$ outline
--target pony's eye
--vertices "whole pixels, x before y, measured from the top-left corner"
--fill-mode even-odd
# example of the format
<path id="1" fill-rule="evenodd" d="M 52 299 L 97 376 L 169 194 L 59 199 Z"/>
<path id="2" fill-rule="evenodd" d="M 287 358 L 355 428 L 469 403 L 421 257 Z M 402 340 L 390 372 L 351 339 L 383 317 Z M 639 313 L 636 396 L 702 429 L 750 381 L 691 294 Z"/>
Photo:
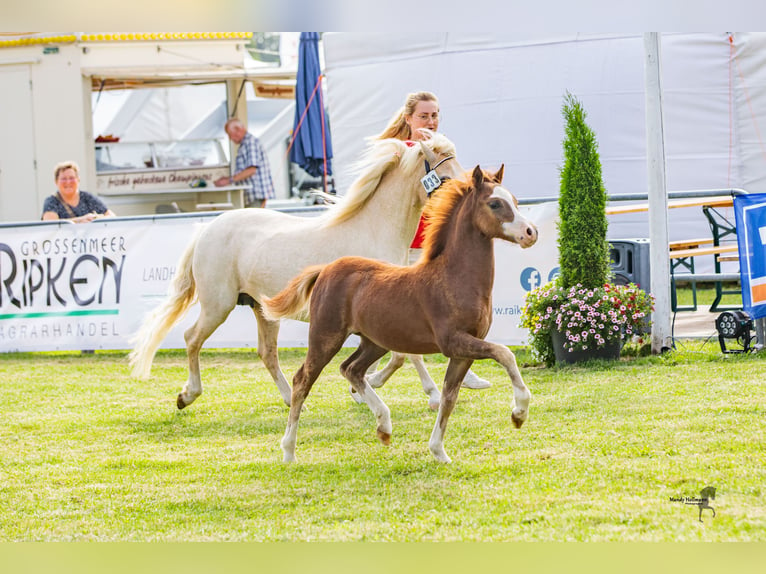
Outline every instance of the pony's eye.
<path id="1" fill-rule="evenodd" d="M 497 210 L 502 208 L 504 203 L 500 200 L 493 200 L 488 203 L 489 207 L 493 210 Z"/>

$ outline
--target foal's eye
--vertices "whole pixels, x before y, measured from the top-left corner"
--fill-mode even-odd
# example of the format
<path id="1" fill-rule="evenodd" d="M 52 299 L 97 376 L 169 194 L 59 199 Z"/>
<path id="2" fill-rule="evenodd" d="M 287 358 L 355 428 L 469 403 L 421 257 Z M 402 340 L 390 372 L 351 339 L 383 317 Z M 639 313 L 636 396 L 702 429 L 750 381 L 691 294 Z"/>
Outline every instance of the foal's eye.
<path id="1" fill-rule="evenodd" d="M 498 210 L 502 208 L 504 203 L 500 200 L 493 200 L 488 203 L 489 207 L 493 210 Z"/>

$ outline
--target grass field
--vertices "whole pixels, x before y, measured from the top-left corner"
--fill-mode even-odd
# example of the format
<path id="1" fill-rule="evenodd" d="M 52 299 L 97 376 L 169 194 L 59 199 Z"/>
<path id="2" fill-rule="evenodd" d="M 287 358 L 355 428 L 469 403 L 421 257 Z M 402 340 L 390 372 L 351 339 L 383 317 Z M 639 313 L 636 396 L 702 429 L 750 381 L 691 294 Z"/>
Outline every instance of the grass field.
<path id="1" fill-rule="evenodd" d="M 712 305 L 716 295 L 713 283 L 700 283 L 697 287 L 697 301 L 698 305 Z M 678 305 L 683 306 L 687 306 L 693 304 L 693 294 L 690 288 L 683 286 L 677 290 Z M 724 294 L 719 305 L 724 306 L 741 306 L 743 301 L 740 294 Z M 739 289 L 738 284 L 723 284 L 724 291 L 731 291 Z"/>
<path id="2" fill-rule="evenodd" d="M 533 393 L 530 420 L 518 431 L 510 423 L 511 388 L 501 368 L 489 360 L 475 363 L 475 370 L 495 383 L 486 391 L 462 391 L 444 443 L 454 463 L 436 464 L 426 446 L 436 415 L 428 410 L 414 370 L 408 363 L 380 393 L 391 409 L 395 431 L 390 448 L 378 443 L 372 413 L 352 401 L 337 368 L 347 349 L 324 371 L 307 402 L 298 435 L 297 465 L 281 464 L 280 440 L 288 413 L 260 360 L 250 351 L 205 351 L 202 356 L 204 395 L 184 411 L 177 411 L 174 400 L 187 374 L 183 352 L 160 352 L 149 382 L 130 379 L 124 353 L 0 354 L 3 385 L 0 424 L 0 540 L 204 541 L 209 540 L 276 541 L 565 541 L 721 541 L 766 539 L 766 508 L 763 495 L 766 418 L 766 363 L 758 354 L 722 357 L 715 344 L 687 341 L 673 354 L 546 370 L 534 364 L 525 352 L 518 353 L 523 375 Z M 708 485 L 717 487 L 715 519 L 707 509 L 699 522 L 697 508 L 670 499 L 696 496 Z M 291 375 L 302 361 L 303 349 L 282 351 L 284 369 Z M 431 372 L 438 381 L 447 365 L 441 355 L 426 359 Z"/>

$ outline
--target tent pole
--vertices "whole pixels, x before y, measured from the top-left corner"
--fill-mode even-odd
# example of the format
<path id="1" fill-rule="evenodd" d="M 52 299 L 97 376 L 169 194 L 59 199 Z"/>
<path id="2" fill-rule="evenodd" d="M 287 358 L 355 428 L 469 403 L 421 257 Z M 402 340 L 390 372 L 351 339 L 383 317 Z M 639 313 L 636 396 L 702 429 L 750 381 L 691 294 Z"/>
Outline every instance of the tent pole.
<path id="1" fill-rule="evenodd" d="M 663 124 L 660 49 L 660 38 L 658 33 L 644 33 L 645 61 L 646 133 L 647 143 L 647 171 L 650 241 L 651 292 L 655 298 L 655 308 L 652 319 L 652 353 L 657 354 L 672 347 L 670 288 L 670 266 L 668 254 L 669 237 L 668 228 L 668 208 L 665 169 L 664 128 Z"/>

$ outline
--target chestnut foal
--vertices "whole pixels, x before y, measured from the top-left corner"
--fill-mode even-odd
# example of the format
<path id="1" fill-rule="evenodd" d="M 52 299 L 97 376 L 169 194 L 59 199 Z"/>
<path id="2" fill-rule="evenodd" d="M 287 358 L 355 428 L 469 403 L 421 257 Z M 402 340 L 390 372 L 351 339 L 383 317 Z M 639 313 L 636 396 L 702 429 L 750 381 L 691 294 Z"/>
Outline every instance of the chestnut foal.
<path id="1" fill-rule="evenodd" d="M 271 319 L 294 316 L 310 305 L 309 345 L 306 359 L 294 377 L 287 428 L 281 443 L 285 462 L 294 461 L 298 422 L 303 404 L 314 382 L 351 333 L 361 337 L 359 348 L 342 363 L 341 371 L 376 416 L 378 438 L 389 445 L 392 431 L 390 411 L 364 378 L 368 367 L 389 351 L 417 354 L 443 353 L 449 360 L 436 421 L 428 446 L 438 462 L 451 462 L 442 445 L 448 419 L 454 407 L 464 375 L 475 359 L 492 358 L 503 366 L 512 380 L 515 402 L 511 418 L 518 429 L 527 418 L 531 394 L 523 381 L 512 352 L 505 346 L 483 340 L 490 328 L 492 316 L 491 297 L 494 275 L 493 238 L 500 238 L 528 248 L 537 241 L 537 228 L 522 216 L 514 196 L 501 186 L 503 167 L 495 174 L 486 173 L 477 165 L 470 177 L 448 180 L 427 206 L 428 225 L 422 258 L 414 266 L 402 267 L 360 257 L 344 257 L 326 265 L 309 267 L 273 298 L 264 300 L 264 313 Z"/>

